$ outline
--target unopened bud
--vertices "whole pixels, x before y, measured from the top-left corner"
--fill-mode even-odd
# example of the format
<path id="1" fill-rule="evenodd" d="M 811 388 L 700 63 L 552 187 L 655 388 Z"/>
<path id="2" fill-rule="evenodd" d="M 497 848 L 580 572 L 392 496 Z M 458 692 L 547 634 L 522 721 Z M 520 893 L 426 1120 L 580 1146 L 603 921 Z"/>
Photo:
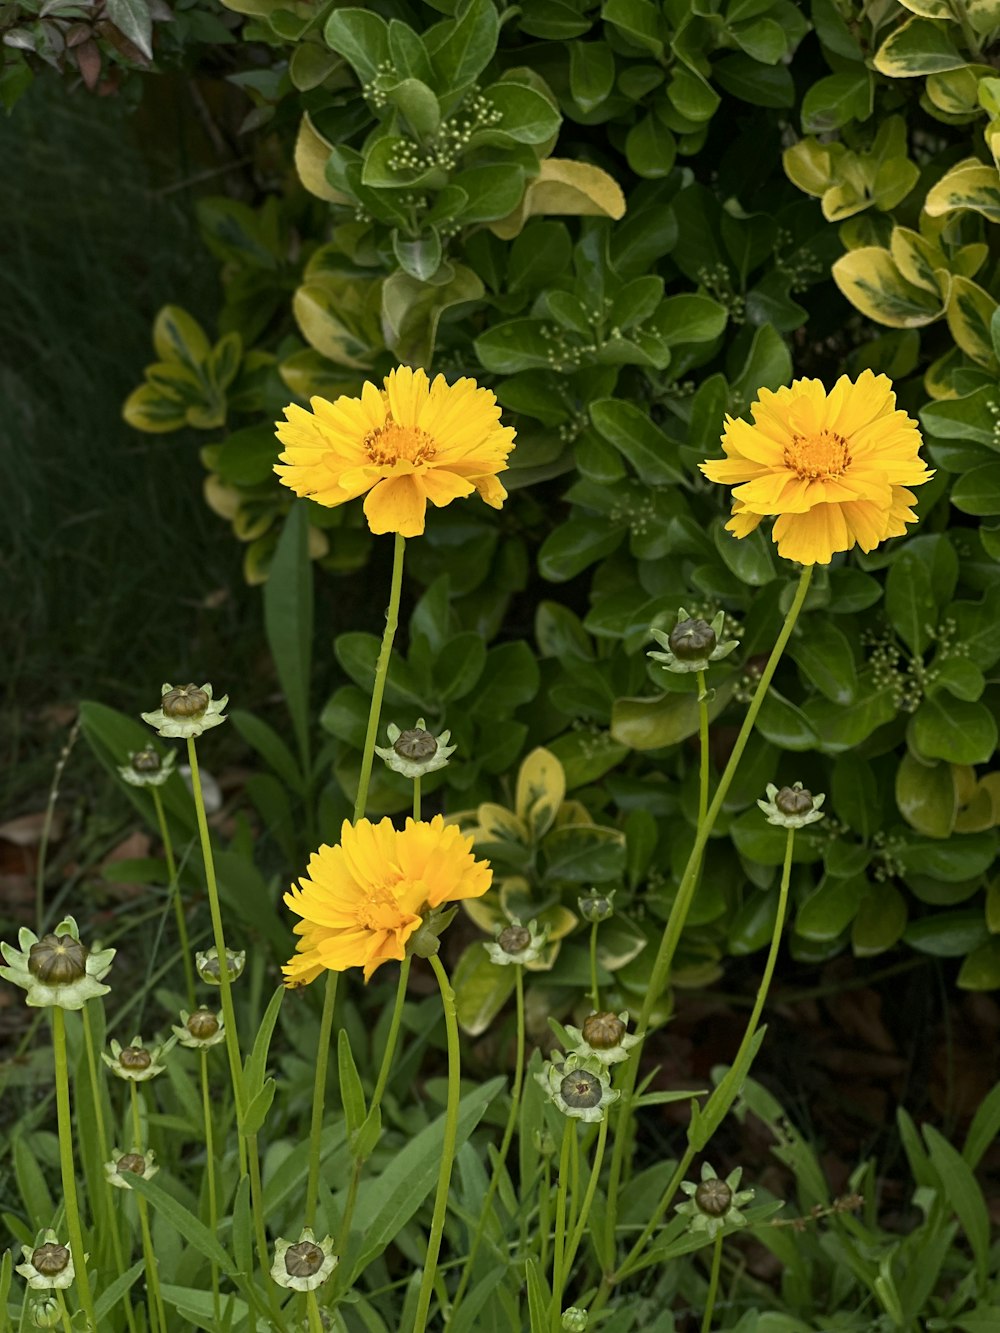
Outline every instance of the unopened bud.
<path id="1" fill-rule="evenodd" d="M 523 925 L 517 924 L 508 926 L 502 930 L 497 938 L 497 943 L 507 954 L 517 954 L 528 948 L 532 940 L 531 932 Z"/>
<path id="2" fill-rule="evenodd" d="M 160 756 L 156 750 L 150 747 L 131 755 L 131 765 L 136 773 L 145 774 L 156 773 L 160 771 L 162 764 Z"/>
<path id="3" fill-rule="evenodd" d="M 54 1243 L 46 1243 L 32 1251 L 31 1262 L 37 1272 L 47 1277 L 52 1277 L 56 1276 L 65 1270 L 70 1260 L 70 1251 L 67 1247 Z"/>
<path id="4" fill-rule="evenodd" d="M 188 685 L 174 687 L 162 696 L 160 705 L 163 713 L 170 719 L 188 719 L 197 718 L 204 714 L 210 702 L 209 694 L 190 682 Z"/>
<path id="5" fill-rule="evenodd" d="M 118 1175 L 130 1174 L 143 1175 L 146 1169 L 146 1161 L 143 1155 L 136 1153 L 129 1153 L 120 1157 L 115 1164 Z"/>
<path id="6" fill-rule="evenodd" d="M 79 940 L 70 935 L 47 934 L 30 947 L 28 955 L 28 971 L 43 983 L 50 986 L 68 985 L 85 978 L 88 950 Z"/>
<path id="7" fill-rule="evenodd" d="M 219 1030 L 219 1023 L 216 1015 L 207 1009 L 199 1009 L 190 1014 L 185 1025 L 191 1036 L 199 1040 L 205 1040 L 214 1036 Z"/>
<path id="8" fill-rule="evenodd" d="M 437 739 L 429 732 L 421 728 L 413 728 L 402 731 L 394 742 L 392 747 L 396 754 L 405 759 L 420 762 L 430 759 L 437 753 L 438 747 Z"/>
<path id="9" fill-rule="evenodd" d="M 586 1042 L 595 1049 L 605 1050 L 619 1045 L 626 1032 L 626 1023 L 615 1014 L 609 1012 L 591 1013 L 583 1023 L 582 1034 Z"/>
<path id="10" fill-rule="evenodd" d="M 813 796 L 809 790 L 796 785 L 795 787 L 784 787 L 779 790 L 774 800 L 775 805 L 785 815 L 792 816 L 805 814 L 813 809 Z"/>
<path id="11" fill-rule="evenodd" d="M 691 618 L 679 621 L 668 637 L 670 651 L 681 661 L 694 661 L 708 658 L 717 646 L 717 636 L 711 625 L 703 619 Z"/>
<path id="12" fill-rule="evenodd" d="M 153 1061 L 150 1053 L 145 1047 L 129 1045 L 121 1049 L 118 1058 L 119 1064 L 126 1070 L 142 1071 L 148 1069 Z"/>
<path id="13" fill-rule="evenodd" d="M 734 1194 L 724 1179 L 709 1178 L 698 1184 L 694 1196 L 695 1202 L 699 1210 L 706 1215 L 713 1218 L 720 1218 L 725 1216 L 731 1208 Z"/>

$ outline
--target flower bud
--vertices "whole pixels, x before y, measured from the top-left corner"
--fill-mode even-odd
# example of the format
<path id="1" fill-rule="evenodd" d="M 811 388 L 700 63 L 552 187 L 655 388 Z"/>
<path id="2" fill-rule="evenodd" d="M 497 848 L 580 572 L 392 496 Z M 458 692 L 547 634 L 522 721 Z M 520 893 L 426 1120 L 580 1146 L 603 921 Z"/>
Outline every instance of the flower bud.
<path id="1" fill-rule="evenodd" d="M 210 1010 L 202 1008 L 197 1010 L 190 1014 L 185 1025 L 190 1035 L 198 1040 L 204 1041 L 216 1035 L 220 1027 L 218 1019 Z"/>
<path id="2" fill-rule="evenodd" d="M 626 1032 L 626 1023 L 615 1014 L 609 1012 L 591 1013 L 583 1023 L 582 1034 L 586 1042 L 595 1049 L 606 1050 L 619 1045 Z"/>
<path id="3" fill-rule="evenodd" d="M 161 758 L 157 751 L 150 746 L 131 755 L 130 763 L 135 772 L 139 774 L 154 774 L 160 771 L 162 764 Z"/>
<path id="4" fill-rule="evenodd" d="M 414 728 L 402 731 L 394 742 L 392 747 L 396 754 L 402 758 L 423 763 L 434 757 L 438 749 L 438 743 L 435 737 L 429 732 L 422 728 Z"/>
<path id="5" fill-rule="evenodd" d="M 614 914 L 613 900 L 615 895 L 615 890 L 605 893 L 600 893 L 592 889 L 588 894 L 581 896 L 578 900 L 578 909 L 582 917 L 590 923 L 598 923 L 608 919 Z"/>
<path id="6" fill-rule="evenodd" d="M 809 812 L 813 809 L 813 797 L 810 791 L 796 784 L 795 787 L 784 787 L 779 790 L 775 798 L 775 804 L 782 813 L 790 816 L 799 815 Z"/>
<path id="7" fill-rule="evenodd" d="M 560 1084 L 560 1094 L 568 1106 L 574 1109 L 590 1109 L 599 1105 L 603 1091 L 601 1081 L 597 1076 L 585 1069 L 577 1069 L 564 1076 Z"/>
<path id="8" fill-rule="evenodd" d="M 69 985 L 86 977 L 89 952 L 85 946 L 71 935 L 46 934 L 29 948 L 27 966 L 31 974 L 44 984 L 51 986 Z"/>
<path id="9" fill-rule="evenodd" d="M 208 707 L 210 698 L 205 690 L 190 683 L 188 685 L 170 688 L 161 698 L 161 709 L 168 718 L 176 720 L 188 720 L 202 717 Z"/>
<path id="10" fill-rule="evenodd" d="M 289 1247 L 285 1254 L 284 1260 L 286 1271 L 291 1277 L 312 1277 L 318 1272 L 323 1263 L 325 1257 L 321 1246 L 314 1242 L 302 1241 Z"/>
<path id="11" fill-rule="evenodd" d="M 531 944 L 531 932 L 525 927 L 519 924 L 512 924 L 503 929 L 497 938 L 497 942 L 503 951 L 512 955 L 522 952 Z"/>
<path id="12" fill-rule="evenodd" d="M 61 1322 L 61 1313 L 59 1304 L 56 1298 L 50 1296 L 32 1302 L 30 1308 L 30 1317 L 33 1328 L 56 1328 Z"/>
<path id="13" fill-rule="evenodd" d="M 700 1211 L 709 1217 L 716 1218 L 724 1217 L 732 1205 L 733 1192 L 725 1180 L 714 1177 L 702 1181 L 697 1185 L 694 1196 L 695 1202 Z"/>
<path id="14" fill-rule="evenodd" d="M 588 1325 L 588 1316 L 586 1310 L 576 1307 L 568 1307 L 561 1315 L 561 1328 L 567 1333 L 585 1333 Z"/>
<path id="15" fill-rule="evenodd" d="M 668 637 L 669 650 L 680 660 L 686 662 L 708 659 L 717 646 L 717 635 L 709 623 L 699 618 L 688 618 L 678 622 Z"/>
<path id="16" fill-rule="evenodd" d="M 337 1265 L 339 1259 L 333 1253 L 333 1241 L 329 1235 L 318 1243 L 311 1229 L 304 1228 L 298 1241 L 294 1244 L 282 1238 L 276 1240 L 274 1261 L 270 1271 L 271 1278 L 282 1287 L 300 1291 L 313 1291 L 324 1283 Z"/>
<path id="17" fill-rule="evenodd" d="M 758 800 L 757 804 L 767 817 L 768 823 L 788 829 L 799 829 L 823 818 L 822 806 L 825 800 L 825 794 L 815 796 L 797 782 L 790 787 L 786 786 L 779 790 L 773 782 L 766 787 L 767 800 Z"/>
<path id="18" fill-rule="evenodd" d="M 129 1045 L 124 1047 L 116 1040 L 111 1041 L 111 1056 L 102 1051 L 102 1059 L 117 1077 L 127 1081 L 146 1082 L 164 1072 L 165 1065 L 158 1062 L 160 1058 L 169 1052 L 177 1039 L 173 1036 L 165 1043 L 148 1047 L 143 1044 L 141 1037 L 136 1036 Z"/>
<path id="19" fill-rule="evenodd" d="M 47 1242 L 33 1251 L 31 1255 L 31 1263 L 38 1272 L 46 1277 L 55 1277 L 66 1269 L 70 1261 L 71 1255 L 69 1248 L 60 1244 Z"/>
<path id="20" fill-rule="evenodd" d="M 118 1058 L 121 1065 L 124 1069 L 131 1071 L 146 1071 L 152 1063 L 152 1057 L 149 1051 L 143 1047 L 128 1046 L 123 1048 Z"/>
<path id="21" fill-rule="evenodd" d="M 221 986 L 221 968 L 217 949 L 213 946 L 207 951 L 196 953 L 195 964 L 199 976 L 206 984 Z M 227 971 L 230 982 L 237 980 L 242 975 L 246 961 L 246 950 L 234 951 L 227 947 L 226 952 Z"/>
<path id="22" fill-rule="evenodd" d="M 115 1164 L 116 1171 L 120 1175 L 130 1174 L 143 1175 L 146 1169 L 146 1159 L 142 1154 L 132 1153 L 125 1154 L 118 1158 Z"/>

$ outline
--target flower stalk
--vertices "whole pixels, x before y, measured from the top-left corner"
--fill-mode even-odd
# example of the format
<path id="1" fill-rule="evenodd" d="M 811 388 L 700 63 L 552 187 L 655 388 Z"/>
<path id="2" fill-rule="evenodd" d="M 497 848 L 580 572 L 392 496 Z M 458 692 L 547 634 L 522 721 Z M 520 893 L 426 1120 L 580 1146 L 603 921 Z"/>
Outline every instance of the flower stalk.
<path id="1" fill-rule="evenodd" d="M 448 1054 L 448 1088 L 444 1139 L 432 1221 L 412 1333 L 425 1333 L 445 1220 L 452 1169 L 456 1150 L 460 1088 L 460 1046 L 455 997 L 446 972 L 438 955 L 434 953 L 429 960 L 439 984 L 446 1027 Z"/>
<path id="2" fill-rule="evenodd" d="M 703 853 L 736 773 L 772 680 L 805 601 L 810 584 L 813 565 L 804 565 L 793 600 L 749 706 L 726 767 L 721 776 L 704 820 L 698 829 L 654 962 L 637 1028 L 646 1034 L 653 1008 L 666 987 L 672 964 L 694 896 Z M 641 1043 L 633 1049 L 623 1069 L 620 1116 L 617 1125 L 609 1175 L 607 1225 L 605 1248 L 607 1254 L 613 1255 L 617 1213 L 617 1201 L 641 1049 Z M 617 1278 L 606 1273 L 602 1290 L 609 1289 Z"/>
<path id="3" fill-rule="evenodd" d="M 71 1253 L 75 1267 L 77 1288 L 80 1304 L 92 1330 L 96 1333 L 98 1328 L 89 1278 L 77 1192 L 72 1141 L 73 1131 L 70 1098 L 64 1010 L 55 1004 L 52 1008 L 52 1028 L 61 1175 Z"/>
<path id="4" fill-rule="evenodd" d="M 168 888 L 173 904 L 183 962 L 187 1000 L 193 1006 L 195 1002 L 195 976 L 189 937 L 174 851 L 160 792 L 158 786 L 151 786 L 150 789 L 168 873 Z"/>

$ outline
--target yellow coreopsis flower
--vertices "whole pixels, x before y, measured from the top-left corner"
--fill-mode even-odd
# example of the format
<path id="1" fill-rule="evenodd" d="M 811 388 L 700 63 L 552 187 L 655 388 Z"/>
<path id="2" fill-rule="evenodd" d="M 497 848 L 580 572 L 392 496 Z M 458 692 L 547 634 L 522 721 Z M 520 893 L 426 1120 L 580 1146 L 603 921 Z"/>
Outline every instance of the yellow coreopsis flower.
<path id="1" fill-rule="evenodd" d="M 283 897 L 287 906 L 304 919 L 293 928 L 300 937 L 296 954 L 283 968 L 288 986 L 308 984 L 324 971 L 363 967 L 366 982 L 383 962 L 404 959 L 408 938 L 420 927 L 425 914 L 447 902 L 482 896 L 490 886 L 493 875 L 488 863 L 476 859 L 471 852 L 472 840 L 438 815 L 428 822 L 407 821 L 404 829 L 398 831 L 387 817 L 376 825 L 363 818 L 355 825 L 344 822 L 339 846 L 322 846 L 310 859 L 306 876 Z"/>
<path id="2" fill-rule="evenodd" d="M 360 399 L 342 396 L 331 402 L 317 396 L 310 399 L 311 412 L 292 404 L 285 409 L 287 421 L 277 424 L 277 434 L 285 448 L 275 469 L 284 485 L 324 506 L 336 506 L 367 493 L 363 509 L 372 533 L 395 532 L 407 538 L 423 534 L 427 500 L 439 508 L 476 491 L 491 507 L 500 508 L 507 494 L 496 474 L 505 470 L 516 432 L 500 424 L 500 411 L 493 393 L 465 377 L 450 385 L 440 374 L 431 383 L 424 371 L 401 366 L 384 378 L 384 389 L 366 381 Z"/>
<path id="3" fill-rule="evenodd" d="M 855 383 L 843 375 L 828 394 L 819 380 L 802 379 L 774 392 L 762 388 L 751 408 L 753 423 L 727 417 L 722 442 L 726 458 L 701 463 L 701 471 L 712 481 L 734 486 L 732 516 L 727 526 L 739 539 L 750 534 L 766 516 L 775 516 L 773 535 L 780 555 L 805 565 L 829 563 L 834 553 L 858 546 L 868 553 L 887 538 L 904 534 L 907 522 L 915 521 L 913 494 L 906 488 L 927 482 L 933 475 L 917 454 L 922 440 L 916 422 L 896 406 L 890 379 L 865 369 Z"/>

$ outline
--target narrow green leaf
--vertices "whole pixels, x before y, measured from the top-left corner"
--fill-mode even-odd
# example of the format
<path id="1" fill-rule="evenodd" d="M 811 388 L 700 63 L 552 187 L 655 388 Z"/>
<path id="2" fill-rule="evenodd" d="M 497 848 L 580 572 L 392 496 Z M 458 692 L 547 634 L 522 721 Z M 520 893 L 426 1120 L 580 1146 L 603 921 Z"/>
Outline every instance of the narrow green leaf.
<path id="1" fill-rule="evenodd" d="M 144 1269 L 144 1261 L 140 1260 L 103 1290 L 95 1302 L 94 1312 L 100 1328 L 104 1318 L 109 1315 L 125 1294 L 133 1285 Z M 0 1309 L 2 1309 L 4 1296 L 2 1289 L 2 1281 L 0 1281 Z"/>
<path id="2" fill-rule="evenodd" d="M 990 1243 L 990 1221 L 984 1197 L 969 1165 L 963 1157 L 933 1126 L 925 1124 L 923 1130 L 932 1161 L 941 1179 L 945 1197 L 957 1216 L 972 1249 L 980 1290 L 985 1288 L 988 1276 Z"/>
<path id="3" fill-rule="evenodd" d="M 306 504 L 300 501 L 294 503 L 285 522 L 264 589 L 264 613 L 267 638 L 292 720 L 301 755 L 307 757 L 309 745 L 309 690 L 313 633 L 313 578 L 308 543 L 309 527 Z"/>
<path id="4" fill-rule="evenodd" d="M 346 1029 L 341 1028 L 338 1034 L 338 1064 L 340 1093 L 349 1135 L 359 1130 L 364 1122 L 367 1114 L 366 1100 Z"/>
<path id="5" fill-rule="evenodd" d="M 530 1258 L 526 1264 L 526 1273 L 530 1326 L 530 1333 L 547 1333 L 548 1325 L 548 1309 L 551 1302 L 551 1298 L 545 1278 L 540 1272 L 536 1261 Z"/>
<path id="6" fill-rule="evenodd" d="M 225 1274 L 232 1276 L 238 1271 L 231 1257 L 213 1234 L 184 1206 L 155 1181 L 137 1176 L 132 1179 L 132 1188 L 144 1195 L 156 1210 L 176 1229 L 180 1236 L 211 1262 L 215 1263 Z"/>

